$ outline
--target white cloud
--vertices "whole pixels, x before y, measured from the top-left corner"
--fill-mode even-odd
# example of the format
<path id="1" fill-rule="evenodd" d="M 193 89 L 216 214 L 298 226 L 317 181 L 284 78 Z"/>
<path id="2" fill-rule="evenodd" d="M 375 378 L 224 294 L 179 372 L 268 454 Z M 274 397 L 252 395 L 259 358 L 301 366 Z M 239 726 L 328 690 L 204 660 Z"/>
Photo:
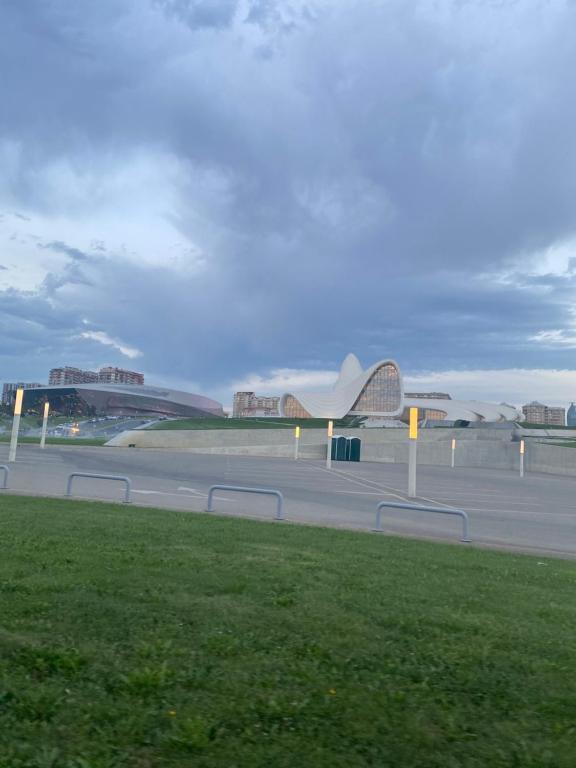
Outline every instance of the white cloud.
<path id="1" fill-rule="evenodd" d="M 133 347 L 127 345 L 121 341 L 111 338 L 105 331 L 88 331 L 80 333 L 80 338 L 93 340 L 107 346 L 111 346 L 125 356 L 131 359 L 135 359 L 142 356 L 143 353 L 139 350 Z"/>
<path id="2" fill-rule="evenodd" d="M 576 399 L 576 370 L 517 369 L 446 371 L 417 374 L 403 377 L 405 388 L 409 391 L 446 391 L 456 399 L 473 399 L 491 402 L 506 402 L 516 405 L 521 405 L 536 399 L 551 405 L 564 405 Z"/>
<path id="3" fill-rule="evenodd" d="M 576 335 L 571 335 L 564 330 L 558 329 L 557 330 L 547 331 L 541 331 L 529 339 L 548 346 L 561 346 L 567 348 L 576 348 Z"/>
<path id="4" fill-rule="evenodd" d="M 231 386 L 234 391 L 249 391 L 264 392 L 274 394 L 282 394 L 288 391 L 304 391 L 331 387 L 336 381 L 338 373 L 334 371 L 324 370 L 311 371 L 302 369 L 281 368 L 272 370 L 265 376 L 254 373 L 239 381 L 233 382 Z"/>

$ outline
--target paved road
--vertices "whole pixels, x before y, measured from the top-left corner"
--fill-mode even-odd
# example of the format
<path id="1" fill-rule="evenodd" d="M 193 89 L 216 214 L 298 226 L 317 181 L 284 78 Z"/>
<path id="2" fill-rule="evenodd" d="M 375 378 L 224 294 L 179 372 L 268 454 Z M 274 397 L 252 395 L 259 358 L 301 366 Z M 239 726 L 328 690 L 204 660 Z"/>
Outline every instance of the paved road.
<path id="1" fill-rule="evenodd" d="M 201 455 L 134 449 L 51 446 L 42 451 L 37 446 L 19 447 L 18 459 L 11 469 L 10 488 L 23 492 L 63 495 L 67 473 L 81 471 L 127 475 L 133 480 L 134 500 L 140 504 L 194 511 L 205 509 L 208 486 L 218 483 L 268 487 L 281 490 L 285 497 L 286 519 L 298 522 L 370 530 L 374 524 L 376 503 L 381 500 L 406 500 L 407 469 L 405 465 L 363 462 L 359 464 L 335 463 L 329 472 L 323 462 L 216 455 Z M 441 504 L 466 510 L 470 515 L 472 539 L 479 544 L 576 556 L 576 479 L 546 475 L 527 475 L 523 480 L 513 472 L 462 468 L 420 467 L 418 473 L 419 502 Z M 391 510 L 385 514 L 384 527 L 388 532 L 423 537 L 458 539 L 460 528 L 458 519 L 437 515 Z M 272 498 L 217 492 L 216 511 L 228 514 L 267 518 L 273 517 L 274 503 Z M 75 489 L 80 496 L 107 499 L 121 499 L 121 485 L 77 479 Z M 8 446 L 0 447 L 0 463 L 6 462 Z"/>

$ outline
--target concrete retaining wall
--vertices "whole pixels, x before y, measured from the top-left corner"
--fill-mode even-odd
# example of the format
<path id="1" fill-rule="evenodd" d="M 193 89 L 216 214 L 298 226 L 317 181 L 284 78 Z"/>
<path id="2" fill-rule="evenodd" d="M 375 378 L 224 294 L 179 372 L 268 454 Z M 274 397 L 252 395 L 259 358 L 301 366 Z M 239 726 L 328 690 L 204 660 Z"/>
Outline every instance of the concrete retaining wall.
<path id="1" fill-rule="evenodd" d="M 192 453 L 280 457 L 293 457 L 294 439 L 292 429 L 227 430 L 138 430 L 122 433 L 107 444 L 125 447 L 133 443 L 136 447 L 184 451 Z M 511 442 L 515 432 L 511 430 L 495 429 L 435 429 L 421 430 L 418 443 L 418 464 L 449 467 L 451 459 L 451 439 L 457 439 L 455 466 L 515 470 L 519 469 L 519 442 Z M 388 463 L 406 463 L 408 455 L 407 429 L 342 429 L 337 433 L 362 438 L 362 460 Z M 576 476 L 576 449 L 550 445 L 531 439 L 526 443 L 525 471 Z M 299 452 L 300 458 L 323 459 L 326 455 L 326 435 L 323 429 L 302 429 Z"/>
<path id="2" fill-rule="evenodd" d="M 517 443 L 483 440 L 485 441 L 458 441 L 455 456 L 455 466 L 513 469 L 519 467 L 519 448 Z M 368 461 L 379 461 L 387 463 L 408 463 L 408 446 L 407 441 L 403 444 L 388 444 L 363 446 L 362 459 Z M 418 464 L 422 465 L 443 466 L 451 466 L 451 446 L 449 442 L 428 443 L 419 441 L 417 450 Z"/>
<path id="3" fill-rule="evenodd" d="M 541 443 L 532 442 L 527 445 L 525 461 L 526 471 L 539 472 L 558 475 L 576 476 L 576 448 L 557 446 Z"/>
<path id="4" fill-rule="evenodd" d="M 294 438 L 292 429 L 227 430 L 138 430 L 125 432 L 109 441 L 109 445 L 126 447 L 132 444 L 136 447 L 184 451 L 193 453 L 286 457 L 293 457 Z M 450 465 L 451 439 L 456 438 L 458 447 L 457 464 L 469 466 L 508 466 L 513 460 L 514 451 L 519 450 L 511 442 L 512 430 L 468 430 L 433 429 L 420 431 L 419 449 L 419 463 L 434 465 Z M 407 429 L 342 429 L 337 432 L 347 436 L 358 436 L 362 441 L 362 460 L 400 463 L 407 462 Z M 320 459 L 326 456 L 326 432 L 320 429 L 302 429 L 298 454 L 303 458 Z"/>
<path id="5" fill-rule="evenodd" d="M 122 433 L 110 441 L 108 445 L 126 447 L 130 445 L 140 448 L 149 448 L 207 454 L 223 454 L 269 456 L 293 456 L 294 448 L 294 440 L 293 431 L 289 429 L 242 429 L 238 430 L 224 429 L 222 430 L 135 430 Z M 326 436 L 324 430 L 302 430 L 300 442 L 300 455 L 304 458 L 322 458 L 326 451 Z"/>

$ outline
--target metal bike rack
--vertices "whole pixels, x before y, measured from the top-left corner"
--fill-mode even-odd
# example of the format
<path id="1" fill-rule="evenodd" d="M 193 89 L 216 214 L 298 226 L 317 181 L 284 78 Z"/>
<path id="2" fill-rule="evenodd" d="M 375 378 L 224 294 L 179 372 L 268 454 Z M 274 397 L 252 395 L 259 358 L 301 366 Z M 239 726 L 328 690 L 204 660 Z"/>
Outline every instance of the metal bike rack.
<path id="1" fill-rule="evenodd" d="M 2 485 L 0 486 L 0 490 L 7 489 L 8 487 L 8 479 L 10 471 L 7 465 L 0 465 L 0 470 L 3 470 L 4 474 L 3 481 Z"/>
<path id="2" fill-rule="evenodd" d="M 382 508 L 406 509 L 412 511 L 427 512 L 457 516 L 461 518 L 463 528 L 461 542 L 468 543 L 471 541 L 468 535 L 468 525 L 469 521 L 467 513 L 462 510 L 452 509 L 441 507 L 415 505 L 399 502 L 391 502 L 383 501 L 378 504 L 376 514 L 376 518 L 374 531 L 379 532 L 383 532 L 381 521 L 381 512 Z"/>
<path id="3" fill-rule="evenodd" d="M 256 494 L 271 495 L 277 497 L 277 506 L 275 519 L 279 521 L 284 520 L 283 513 L 283 496 L 281 492 L 276 490 L 258 488 L 227 485 L 222 485 L 214 485 L 209 488 L 206 512 L 213 512 L 213 497 L 214 491 L 218 490 L 251 493 Z"/>
<path id="4" fill-rule="evenodd" d="M 123 503 L 131 503 L 131 482 L 128 477 L 115 475 L 74 472 L 68 476 L 66 491 L 66 496 L 71 497 L 72 482 L 75 477 L 119 481 L 125 483 L 126 487 L 125 496 Z"/>

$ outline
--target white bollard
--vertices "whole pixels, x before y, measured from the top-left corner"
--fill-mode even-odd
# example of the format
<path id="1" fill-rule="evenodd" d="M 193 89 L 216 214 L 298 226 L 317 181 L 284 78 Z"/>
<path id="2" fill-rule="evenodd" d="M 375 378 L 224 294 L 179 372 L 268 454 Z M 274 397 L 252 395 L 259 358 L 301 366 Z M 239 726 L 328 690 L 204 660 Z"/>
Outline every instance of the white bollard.
<path id="1" fill-rule="evenodd" d="M 524 465 L 525 445 L 525 441 L 521 439 L 520 444 L 520 477 L 523 478 L 524 476 Z"/>
<path id="2" fill-rule="evenodd" d="M 18 443 L 19 430 L 21 415 L 24 390 L 19 388 L 16 392 L 16 396 L 14 410 L 14 414 L 9 452 L 9 462 L 15 462 Z"/>
<path id="3" fill-rule="evenodd" d="M 44 406 L 44 412 L 42 428 L 40 444 L 40 448 L 43 449 L 45 448 L 47 430 L 49 411 L 49 402 L 46 402 Z"/>
<path id="4" fill-rule="evenodd" d="M 456 440 L 457 439 L 453 438 L 451 444 L 451 468 L 455 468 L 455 456 L 456 444 Z"/>
<path id="5" fill-rule="evenodd" d="M 328 421 L 327 434 L 327 447 L 326 468 L 331 470 L 331 459 L 332 447 L 333 425 L 333 420 Z"/>
<path id="6" fill-rule="evenodd" d="M 300 426 L 296 426 L 295 428 L 294 437 L 294 460 L 298 460 L 299 456 L 299 448 L 300 430 Z"/>

